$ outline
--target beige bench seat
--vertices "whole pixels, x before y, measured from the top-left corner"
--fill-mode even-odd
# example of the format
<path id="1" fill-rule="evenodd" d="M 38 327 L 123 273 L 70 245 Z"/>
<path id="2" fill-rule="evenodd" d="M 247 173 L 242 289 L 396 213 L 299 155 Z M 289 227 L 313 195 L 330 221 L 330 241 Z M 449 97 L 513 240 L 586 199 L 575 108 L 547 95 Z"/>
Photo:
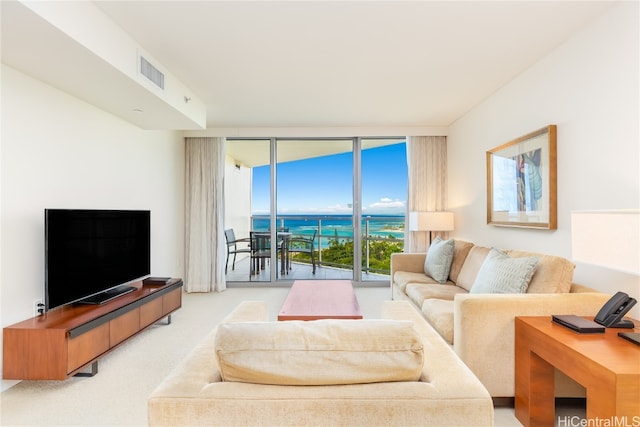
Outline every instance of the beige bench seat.
<path id="1" fill-rule="evenodd" d="M 212 331 L 162 382 L 148 399 L 148 418 L 150 426 L 261 426 L 341 425 L 358 426 L 487 426 L 493 424 L 493 405 L 489 393 L 440 336 L 407 302 L 390 302 L 384 302 L 383 319 L 412 322 L 421 345 L 423 361 L 417 380 L 333 385 L 274 385 L 222 380 L 215 352 L 216 330 Z M 267 322 L 267 305 L 259 302 L 243 302 L 223 322 Z M 366 354 L 360 362 L 362 366 L 367 366 Z M 360 322 L 357 320 L 343 320 L 340 322 Z"/>

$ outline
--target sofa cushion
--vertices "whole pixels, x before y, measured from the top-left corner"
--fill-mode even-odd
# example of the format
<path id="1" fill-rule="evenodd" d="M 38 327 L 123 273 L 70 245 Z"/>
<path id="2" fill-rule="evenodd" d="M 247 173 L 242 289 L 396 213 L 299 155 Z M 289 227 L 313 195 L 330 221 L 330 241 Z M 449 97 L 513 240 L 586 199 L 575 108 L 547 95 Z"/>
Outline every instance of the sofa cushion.
<path id="1" fill-rule="evenodd" d="M 474 246 L 473 243 L 461 240 L 455 240 L 453 258 L 449 274 L 449 279 L 454 282 L 457 282 L 459 274 L 472 247 Z"/>
<path id="2" fill-rule="evenodd" d="M 454 303 L 452 300 L 432 299 L 426 299 L 422 304 L 421 309 L 424 317 L 444 339 L 448 344 L 453 344 L 454 334 Z"/>
<path id="3" fill-rule="evenodd" d="M 466 290 L 469 291 L 473 285 L 478 272 L 490 250 L 490 248 L 481 246 L 473 246 L 470 250 L 456 280 L 456 284 Z"/>
<path id="4" fill-rule="evenodd" d="M 572 262 L 562 257 L 517 250 L 511 250 L 506 252 L 512 257 L 538 257 L 538 262 L 535 272 L 527 289 L 527 293 L 565 293 L 570 292 L 575 266 Z"/>
<path id="5" fill-rule="evenodd" d="M 451 282 L 447 284 L 419 284 L 411 283 L 407 285 L 405 292 L 408 297 L 419 307 L 422 306 L 423 301 L 430 298 L 434 298 L 446 300 L 453 300 L 456 294 L 467 293 L 465 290 L 457 286 Z"/>
<path id="6" fill-rule="evenodd" d="M 423 365 L 423 343 L 410 321 L 380 320 L 318 320 L 312 321 L 259 322 L 220 324 L 215 339 L 215 354 L 223 381 L 232 381 L 261 384 L 286 385 L 326 385 L 368 383 L 398 381 L 419 381 Z"/>
<path id="7" fill-rule="evenodd" d="M 486 258 L 477 274 L 476 279 L 469 293 L 525 293 L 534 273 L 538 259 L 537 257 L 528 257 L 512 258 L 501 251 L 492 248 Z"/>
<path id="8" fill-rule="evenodd" d="M 444 284 L 448 279 L 452 261 L 454 248 L 455 243 L 453 239 L 443 240 L 438 236 L 431 244 L 428 250 L 425 261 L 424 268 L 425 274 L 431 277 L 439 283 Z"/>
<path id="9" fill-rule="evenodd" d="M 409 283 L 417 283 L 434 284 L 438 284 L 435 280 L 421 272 L 421 273 L 399 271 L 394 274 L 394 283 L 405 293 L 406 287 Z"/>

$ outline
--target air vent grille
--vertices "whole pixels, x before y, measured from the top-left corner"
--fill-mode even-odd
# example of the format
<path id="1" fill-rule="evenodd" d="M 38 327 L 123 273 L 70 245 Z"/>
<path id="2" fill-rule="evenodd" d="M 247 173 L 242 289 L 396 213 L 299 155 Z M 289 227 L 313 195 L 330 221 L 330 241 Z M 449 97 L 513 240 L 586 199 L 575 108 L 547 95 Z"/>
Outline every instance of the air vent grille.
<path id="1" fill-rule="evenodd" d="M 140 70 L 141 74 L 148 78 L 152 82 L 159 87 L 164 90 L 164 74 L 143 57 L 140 55 Z"/>

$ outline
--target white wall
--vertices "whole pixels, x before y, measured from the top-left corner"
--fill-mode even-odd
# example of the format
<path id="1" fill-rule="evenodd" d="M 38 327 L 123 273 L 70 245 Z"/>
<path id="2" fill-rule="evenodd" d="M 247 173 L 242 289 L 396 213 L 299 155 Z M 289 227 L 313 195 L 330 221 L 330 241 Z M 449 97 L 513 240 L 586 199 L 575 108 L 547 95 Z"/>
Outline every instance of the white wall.
<path id="1" fill-rule="evenodd" d="M 44 299 L 44 208 L 151 209 L 151 275 L 183 277 L 184 145 L 182 134 L 175 132 L 142 130 L 120 119 L 3 65 L 2 70 L 2 120 L 0 160 L 1 164 L 0 279 L 1 322 L 3 327 L 32 316 L 32 302 L 37 299 Z"/>
<path id="2" fill-rule="evenodd" d="M 251 227 L 251 178 L 252 180 L 251 168 L 243 165 L 235 166 L 239 162 L 227 154 L 225 161 L 225 181 L 224 185 L 225 199 L 225 218 L 224 229 L 233 228 L 236 238 L 248 238 Z M 236 258 L 236 262 L 245 257 L 247 254 L 239 254 Z M 230 259 L 229 270 L 230 271 L 231 261 Z"/>
<path id="3" fill-rule="evenodd" d="M 519 248 L 571 257 L 570 212 L 574 210 L 638 208 L 640 204 L 639 143 L 639 32 L 637 2 L 621 2 L 608 13 L 590 25 L 450 126 L 448 141 L 449 203 L 456 216 L 455 236 L 487 246 Z M 485 151 L 549 124 L 558 124 L 558 229 L 554 231 L 494 227 L 486 224 L 486 178 Z M 574 281 L 611 293 L 621 289 L 640 300 L 639 277 L 608 271 L 594 271 L 593 266 L 577 265 Z M 639 311 L 637 307 L 634 312 L 637 319 Z"/>

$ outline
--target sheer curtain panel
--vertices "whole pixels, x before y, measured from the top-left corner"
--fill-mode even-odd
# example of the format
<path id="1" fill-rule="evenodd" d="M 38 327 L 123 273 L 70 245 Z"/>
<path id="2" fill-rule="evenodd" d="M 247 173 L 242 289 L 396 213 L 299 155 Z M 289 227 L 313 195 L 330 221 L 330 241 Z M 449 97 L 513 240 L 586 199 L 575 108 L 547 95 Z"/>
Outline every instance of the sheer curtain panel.
<path id="1" fill-rule="evenodd" d="M 406 222 L 409 218 L 409 212 L 416 211 L 445 211 L 447 207 L 447 152 L 445 136 L 414 136 L 407 138 L 408 186 L 408 193 Z M 405 252 L 426 252 L 429 244 L 428 232 L 410 232 L 407 223 L 405 235 Z M 433 232 L 434 237 L 439 234 L 442 238 L 447 238 L 448 232 Z"/>
<path id="2" fill-rule="evenodd" d="M 186 163 L 185 198 L 185 292 L 202 292 L 221 291 L 226 288 L 224 269 L 226 248 L 224 238 L 224 178 L 225 138 L 199 137 L 200 138 L 185 138 L 186 149 L 185 154 Z"/>

